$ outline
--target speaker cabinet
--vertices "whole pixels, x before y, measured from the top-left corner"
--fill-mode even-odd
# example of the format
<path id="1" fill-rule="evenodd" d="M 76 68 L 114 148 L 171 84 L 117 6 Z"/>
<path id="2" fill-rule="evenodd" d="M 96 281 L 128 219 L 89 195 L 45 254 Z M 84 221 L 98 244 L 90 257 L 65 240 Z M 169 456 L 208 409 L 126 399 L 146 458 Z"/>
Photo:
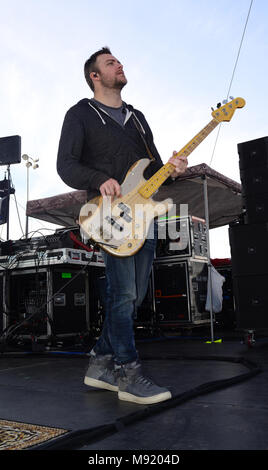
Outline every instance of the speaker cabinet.
<path id="1" fill-rule="evenodd" d="M 268 168 L 266 165 L 265 167 L 257 166 L 258 167 L 240 170 L 240 175 L 242 187 L 242 193 L 244 197 L 248 197 L 259 194 L 268 194 L 268 184 L 267 186 L 268 178 Z"/>
<path id="2" fill-rule="evenodd" d="M 241 143 L 238 144 L 239 164 L 240 170 L 250 169 L 254 170 L 256 167 L 260 167 L 267 168 L 268 166 L 268 136 L 261 138 Z"/>
<path id="3" fill-rule="evenodd" d="M 268 274 L 268 252 L 267 248 L 268 240 L 268 223 L 261 224 L 238 224 L 229 227 L 229 236 L 232 259 L 232 272 L 233 276 L 239 276 L 259 274 Z"/>
<path id="4" fill-rule="evenodd" d="M 235 311 L 237 326 L 239 328 L 247 329 L 268 328 L 268 255 L 267 251 L 268 231 L 268 222 L 263 224 L 239 225 L 234 225 L 229 228 L 229 235 L 232 258 L 233 290 L 235 302 Z"/>
<path id="5" fill-rule="evenodd" d="M 247 224 L 252 224 L 263 223 L 268 222 L 268 193 L 259 194 L 249 195 L 243 197 L 244 202 L 244 206 L 246 209 L 246 213 L 245 220 Z M 266 183 L 268 186 L 268 181 Z"/>
<path id="6" fill-rule="evenodd" d="M 246 211 L 246 222 L 249 224 L 268 222 L 268 137 L 264 137 L 262 138 L 238 144 L 239 161 L 241 182 L 242 186 L 242 193 L 244 204 Z"/>
<path id="7" fill-rule="evenodd" d="M 260 329 L 268 327 L 268 274 L 266 275 L 242 276 L 234 278 L 233 281 L 235 301 L 235 306 L 237 327 L 243 329 Z"/>

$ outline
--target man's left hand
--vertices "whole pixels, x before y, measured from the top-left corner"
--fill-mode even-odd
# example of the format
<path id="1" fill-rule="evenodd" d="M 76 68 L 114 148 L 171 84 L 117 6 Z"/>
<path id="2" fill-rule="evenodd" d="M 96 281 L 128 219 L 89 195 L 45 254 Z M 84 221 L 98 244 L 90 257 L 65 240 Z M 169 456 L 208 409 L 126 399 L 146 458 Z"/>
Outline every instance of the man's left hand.
<path id="1" fill-rule="evenodd" d="M 188 164 L 188 160 L 186 156 L 175 157 L 175 156 L 177 153 L 177 151 L 173 151 L 173 156 L 167 161 L 170 163 L 175 167 L 173 172 L 171 175 L 172 178 L 175 178 L 184 173 L 186 169 Z"/>

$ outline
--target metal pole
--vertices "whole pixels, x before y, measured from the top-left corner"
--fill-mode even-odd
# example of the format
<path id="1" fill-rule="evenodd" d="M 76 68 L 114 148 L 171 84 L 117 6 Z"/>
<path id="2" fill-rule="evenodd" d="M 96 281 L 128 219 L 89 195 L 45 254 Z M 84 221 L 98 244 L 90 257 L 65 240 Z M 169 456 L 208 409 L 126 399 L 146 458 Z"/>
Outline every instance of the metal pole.
<path id="1" fill-rule="evenodd" d="M 9 225 L 10 208 L 10 166 L 9 164 L 7 168 L 8 180 L 8 200 L 7 217 L 7 240 L 9 240 L 9 229 L 10 223 Z"/>
<path id="2" fill-rule="evenodd" d="M 25 235 L 26 240 L 28 237 L 28 221 L 27 210 L 27 206 L 29 198 L 29 169 L 30 165 L 27 165 L 27 180 L 26 185 L 27 189 L 26 206 L 26 220 Z"/>
<path id="3" fill-rule="evenodd" d="M 205 216 L 207 232 L 207 244 L 208 266 L 208 291 L 210 307 L 210 314 L 211 336 L 211 342 L 214 342 L 214 333 L 213 316 L 212 295 L 212 284 L 211 269 L 210 248 L 209 226 L 209 215 L 208 198 L 208 194 L 207 179 L 205 175 L 202 177 L 203 181 L 204 203 L 205 212 Z"/>

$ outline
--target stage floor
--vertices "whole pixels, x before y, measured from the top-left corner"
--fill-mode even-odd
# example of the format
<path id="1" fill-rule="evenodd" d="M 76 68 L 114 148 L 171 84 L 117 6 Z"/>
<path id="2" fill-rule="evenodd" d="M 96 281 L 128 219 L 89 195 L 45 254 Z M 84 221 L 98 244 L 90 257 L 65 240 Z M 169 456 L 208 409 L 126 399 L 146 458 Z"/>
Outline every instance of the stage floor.
<path id="1" fill-rule="evenodd" d="M 256 335 L 256 344 L 250 348 L 240 342 L 243 336 L 215 330 L 215 340 L 221 338 L 222 342 L 206 343 L 206 338 L 197 334 L 188 337 L 178 336 L 137 340 L 137 345 L 145 372 L 159 384 L 169 388 L 176 399 L 152 407 L 119 401 L 116 393 L 87 387 L 82 382 L 88 363 L 88 357 L 84 351 L 69 349 L 36 354 L 22 351 L 6 351 L 0 355 L 0 419 L 64 429 L 69 431 L 73 439 L 58 440 L 48 442 L 43 445 L 44 449 L 124 450 L 268 450 L 268 337 Z M 99 433 L 97 428 L 104 425 L 112 425 L 104 428 Z M 237 383 L 228 380 L 239 377 Z M 132 413 L 132 423 L 128 418 Z"/>

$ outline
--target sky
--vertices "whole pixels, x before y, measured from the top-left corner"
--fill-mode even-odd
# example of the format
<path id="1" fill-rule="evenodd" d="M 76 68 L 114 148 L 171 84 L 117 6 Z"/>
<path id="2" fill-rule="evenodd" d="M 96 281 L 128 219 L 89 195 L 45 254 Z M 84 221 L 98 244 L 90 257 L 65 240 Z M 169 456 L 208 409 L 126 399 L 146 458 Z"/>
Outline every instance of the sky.
<path id="1" fill-rule="evenodd" d="M 129 82 L 122 92 L 123 99 L 144 113 L 152 129 L 155 143 L 165 164 L 174 150 L 179 150 L 211 120 L 211 108 L 226 98 L 231 83 L 229 95 L 246 99 L 246 106 L 236 112 L 230 123 L 222 123 L 217 141 L 216 130 L 189 156 L 189 166 L 205 163 L 215 170 L 240 183 L 237 144 L 267 135 L 267 110 L 268 42 L 267 38 L 268 2 L 263 0 L 192 0 L 104 0 L 100 2 L 85 0 L 0 0 L 0 137 L 20 135 L 22 140 L 22 152 L 39 161 L 39 168 L 28 170 L 30 200 L 53 196 L 71 191 L 61 180 L 56 171 L 56 161 L 59 139 L 64 116 L 68 109 L 81 99 L 93 96 L 83 76 L 84 61 L 94 52 L 106 45 L 122 63 Z M 14 196 L 11 197 L 10 214 L 10 238 L 14 240 L 22 237 L 25 230 L 25 219 L 27 170 L 23 159 L 20 164 L 10 165 L 21 225 L 19 221 Z M 210 231 L 211 257 L 225 258 L 230 256 L 228 226 Z M 58 227 L 30 217 L 29 232 L 37 230 L 46 234 Z M 6 240 L 6 225 L 1 225 L 0 238 Z M 250 13 L 239 56 L 238 54 L 250 6 Z M 7 168 L 3 165 L 0 169 L 0 179 L 4 178 Z M 237 65 L 231 82 L 237 58 Z"/>

